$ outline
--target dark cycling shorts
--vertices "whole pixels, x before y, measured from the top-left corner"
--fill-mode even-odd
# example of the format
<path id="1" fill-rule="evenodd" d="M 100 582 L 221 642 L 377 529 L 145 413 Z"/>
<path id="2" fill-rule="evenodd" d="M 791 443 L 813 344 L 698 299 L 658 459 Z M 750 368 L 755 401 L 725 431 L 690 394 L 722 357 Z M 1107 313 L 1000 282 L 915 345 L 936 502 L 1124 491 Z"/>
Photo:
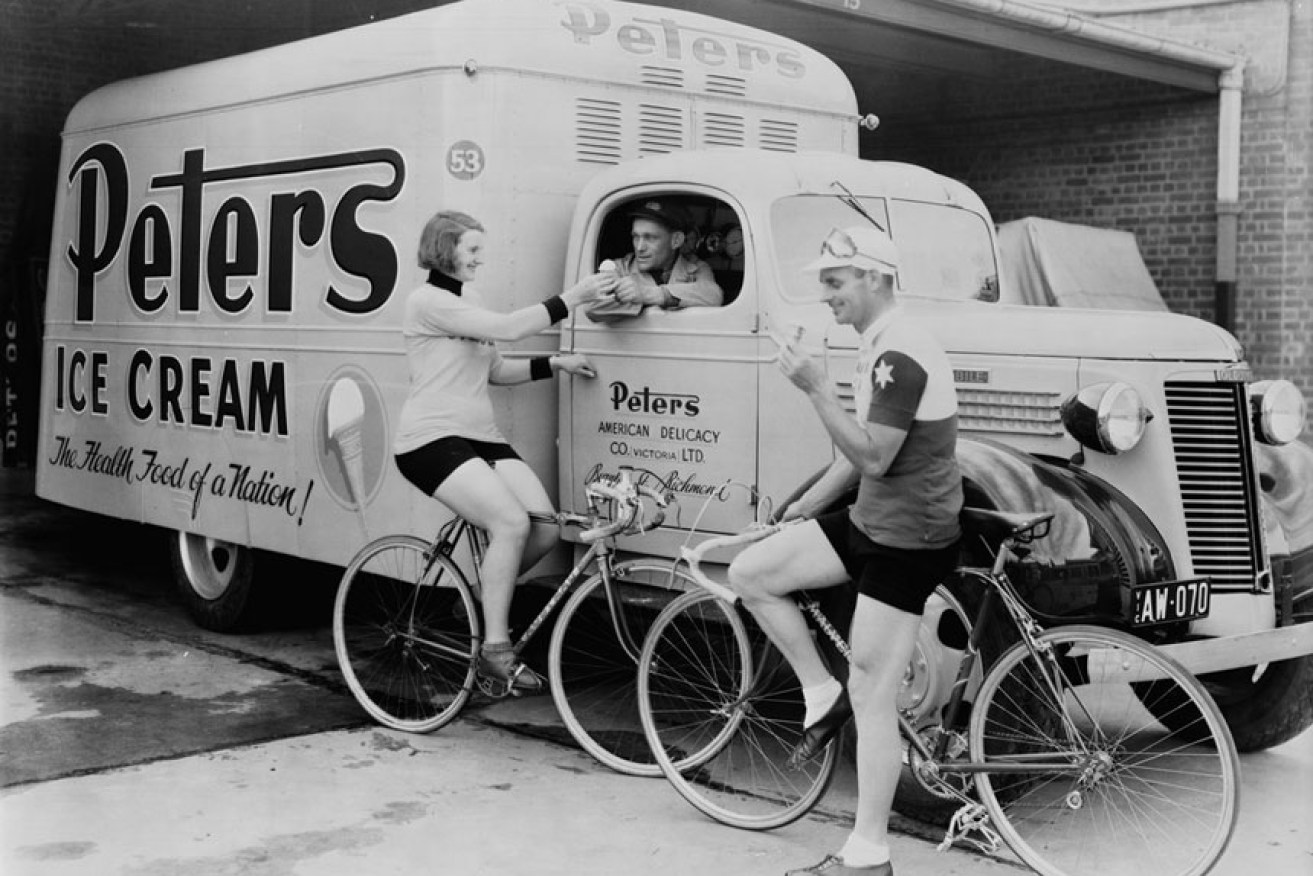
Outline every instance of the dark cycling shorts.
<path id="1" fill-rule="evenodd" d="M 500 460 L 521 458 L 508 444 L 482 441 L 455 436 L 448 436 L 394 457 L 396 465 L 404 477 L 427 495 L 432 495 L 448 476 L 467 461 L 474 459 L 482 459 L 491 465 Z"/>
<path id="2" fill-rule="evenodd" d="M 856 585 L 859 593 L 911 614 L 920 615 L 928 598 L 956 567 L 958 560 L 958 544 L 936 549 L 912 550 L 885 546 L 872 541 L 851 522 L 847 508 L 817 517 L 817 522 Z"/>

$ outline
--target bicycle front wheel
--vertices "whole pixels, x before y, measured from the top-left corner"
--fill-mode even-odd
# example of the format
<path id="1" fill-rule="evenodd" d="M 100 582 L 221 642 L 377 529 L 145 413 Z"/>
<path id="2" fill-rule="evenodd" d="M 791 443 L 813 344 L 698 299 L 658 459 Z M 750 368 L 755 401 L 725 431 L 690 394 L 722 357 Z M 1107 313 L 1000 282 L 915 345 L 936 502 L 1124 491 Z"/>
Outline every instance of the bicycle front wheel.
<path id="1" fill-rule="evenodd" d="M 790 755 L 802 736 L 804 709 L 800 684 L 787 662 L 748 613 L 699 590 L 681 596 L 660 614 L 648 634 L 639 663 L 639 710 L 645 735 L 662 773 L 689 803 L 718 822 L 743 829 L 766 830 L 789 824 L 808 812 L 825 792 L 837 766 L 838 746 L 832 741 L 820 755 L 799 765 L 790 764 Z"/>
<path id="2" fill-rule="evenodd" d="M 1236 824 L 1238 801 L 1238 758 L 1223 718 L 1205 689 L 1178 664 L 1147 644 L 1124 633 L 1095 627 L 1071 626 L 1043 633 L 1033 654 L 1024 641 L 1005 653 L 987 674 L 972 712 L 969 740 L 971 758 L 992 768 L 976 777 L 980 796 L 1002 838 L 1025 863 L 1044 876 L 1090 876 L 1136 872 L 1165 876 L 1194 876 L 1208 872 L 1224 851 Z M 1171 721 L 1161 721 L 1138 699 L 1135 688 L 1150 680 L 1172 710 Z"/>
<path id="3" fill-rule="evenodd" d="M 412 536 L 387 536 L 370 543 L 358 553 L 346 570 L 337 591 L 333 619 L 333 636 L 340 669 L 355 699 L 376 721 L 390 728 L 419 733 L 434 730 L 453 720 L 470 696 L 479 641 L 478 614 L 467 582 L 458 567 L 443 555 L 430 556 L 431 544 Z"/>
<path id="4" fill-rule="evenodd" d="M 696 586 L 687 574 L 666 564 L 638 561 L 617 564 L 611 572 L 611 592 L 600 572 L 584 582 L 566 602 L 553 628 L 549 653 L 549 675 L 554 702 L 567 728 L 582 748 L 607 767 L 627 775 L 656 777 L 661 774 L 643 735 L 637 703 L 637 670 L 640 650 L 648 631 L 659 612 L 681 592 Z"/>

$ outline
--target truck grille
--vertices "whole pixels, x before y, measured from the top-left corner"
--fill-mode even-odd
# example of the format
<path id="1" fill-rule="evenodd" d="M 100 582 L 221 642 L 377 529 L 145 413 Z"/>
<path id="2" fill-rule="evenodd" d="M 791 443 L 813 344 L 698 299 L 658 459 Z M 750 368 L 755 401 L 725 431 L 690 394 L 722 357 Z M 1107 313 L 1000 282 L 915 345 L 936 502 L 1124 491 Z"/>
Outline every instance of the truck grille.
<path id="1" fill-rule="evenodd" d="M 1214 591 L 1250 591 L 1263 564 L 1255 479 L 1247 420 L 1247 397 L 1244 385 L 1195 382 L 1168 382 L 1164 388 L 1194 574 L 1212 578 Z"/>

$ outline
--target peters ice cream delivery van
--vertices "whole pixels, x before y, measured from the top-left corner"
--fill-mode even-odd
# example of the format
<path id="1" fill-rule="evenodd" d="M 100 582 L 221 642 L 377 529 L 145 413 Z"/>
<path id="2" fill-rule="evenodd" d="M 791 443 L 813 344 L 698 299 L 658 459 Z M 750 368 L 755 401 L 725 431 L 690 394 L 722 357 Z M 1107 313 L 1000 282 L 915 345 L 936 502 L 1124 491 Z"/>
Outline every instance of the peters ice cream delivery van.
<path id="1" fill-rule="evenodd" d="M 873 220 L 890 230 L 903 258 L 898 285 L 909 310 L 934 330 L 954 361 L 961 414 L 959 452 L 971 504 L 1057 514 L 1053 530 L 1012 572 L 1046 623 L 1095 623 L 1124 628 L 1170 650 L 1209 683 L 1243 749 L 1277 744 L 1313 722 L 1313 505 L 1313 453 L 1296 441 L 1304 404 L 1289 382 L 1254 380 L 1234 338 L 1186 316 L 1023 307 L 999 275 L 995 229 L 986 208 L 968 187 L 919 167 L 856 159 L 858 113 L 851 86 L 832 61 L 788 39 L 692 13 L 598 0 L 471 0 L 246 56 L 112 85 L 83 99 L 66 121 L 47 302 L 38 492 L 47 499 L 170 529 L 179 583 L 197 620 L 218 629 L 237 622 L 260 581 L 258 550 L 344 565 L 371 533 L 433 534 L 445 512 L 406 483 L 391 464 L 390 439 L 408 382 L 399 329 L 404 293 L 424 279 L 413 257 L 421 225 L 438 208 L 459 208 L 484 220 L 490 233 L 480 285 L 500 309 L 535 303 L 626 251 L 630 210 L 653 197 L 681 204 L 695 226 L 688 245 L 714 264 L 726 303 L 595 322 L 583 314 L 506 352 L 526 356 L 560 347 L 587 353 L 599 376 L 498 391 L 498 413 L 510 439 L 568 508 L 581 503 L 584 482 L 626 464 L 680 497 L 678 517 L 630 545 L 651 556 L 672 558 L 689 532 L 735 532 L 827 463 L 834 452 L 804 398 L 779 375 L 770 330 L 795 325 L 847 393 L 858 339 L 832 320 L 802 268 L 829 229 Z M 928 615 L 904 706 L 930 724 L 948 687 L 942 619 L 957 609 L 942 599 Z"/>

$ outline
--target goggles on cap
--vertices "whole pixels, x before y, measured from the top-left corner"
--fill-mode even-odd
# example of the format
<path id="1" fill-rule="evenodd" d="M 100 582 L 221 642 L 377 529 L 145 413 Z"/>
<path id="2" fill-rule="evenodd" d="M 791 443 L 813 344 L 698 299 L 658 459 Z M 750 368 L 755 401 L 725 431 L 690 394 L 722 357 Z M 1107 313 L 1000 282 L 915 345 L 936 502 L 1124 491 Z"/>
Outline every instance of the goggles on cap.
<path id="1" fill-rule="evenodd" d="M 840 259 L 850 259 L 856 256 L 858 252 L 857 246 L 849 234 L 837 227 L 832 229 L 822 242 L 821 247 L 822 256 L 827 254 Z"/>
<path id="2" fill-rule="evenodd" d="M 861 251 L 857 243 L 850 234 L 835 226 L 821 243 L 821 256 L 828 256 L 851 263 L 858 258 L 873 266 L 878 272 L 894 276 L 898 267 L 886 258 Z"/>

